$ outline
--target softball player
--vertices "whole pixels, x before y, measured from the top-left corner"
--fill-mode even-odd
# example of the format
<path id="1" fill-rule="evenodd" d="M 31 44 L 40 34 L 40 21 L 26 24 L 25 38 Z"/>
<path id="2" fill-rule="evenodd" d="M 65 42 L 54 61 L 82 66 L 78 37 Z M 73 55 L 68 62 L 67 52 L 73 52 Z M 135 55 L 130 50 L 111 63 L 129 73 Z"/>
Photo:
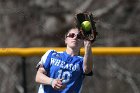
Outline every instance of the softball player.
<path id="1" fill-rule="evenodd" d="M 50 50 L 45 53 L 42 57 L 40 62 L 39 62 L 37 66 L 38 68 L 36 75 L 36 82 L 40 84 L 40 86 L 38 92 L 39 93 L 80 93 L 80 88 L 81 90 L 82 83 L 86 75 L 87 76 L 91 76 L 92 74 L 93 65 L 92 56 L 91 46 L 91 42 L 87 40 L 84 40 L 80 37 L 79 32 L 77 28 L 73 28 L 69 30 L 65 37 L 66 50 L 61 52 L 58 52 L 54 50 Z M 85 49 L 85 53 L 83 57 L 81 56 L 79 56 L 79 51 L 82 46 L 83 48 L 83 45 Z"/>

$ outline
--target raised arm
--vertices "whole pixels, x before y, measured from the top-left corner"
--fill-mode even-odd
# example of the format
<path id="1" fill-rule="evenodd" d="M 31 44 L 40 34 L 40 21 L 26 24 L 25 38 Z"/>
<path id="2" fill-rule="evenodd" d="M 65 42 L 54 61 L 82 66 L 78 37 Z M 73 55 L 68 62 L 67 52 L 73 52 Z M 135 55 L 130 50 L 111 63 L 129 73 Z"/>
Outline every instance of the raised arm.
<path id="1" fill-rule="evenodd" d="M 93 57 L 91 47 L 91 42 L 87 40 L 84 40 L 84 44 L 85 52 L 83 62 L 84 68 L 83 69 L 85 74 L 89 74 L 92 70 L 93 66 L 93 58 L 92 60 Z"/>

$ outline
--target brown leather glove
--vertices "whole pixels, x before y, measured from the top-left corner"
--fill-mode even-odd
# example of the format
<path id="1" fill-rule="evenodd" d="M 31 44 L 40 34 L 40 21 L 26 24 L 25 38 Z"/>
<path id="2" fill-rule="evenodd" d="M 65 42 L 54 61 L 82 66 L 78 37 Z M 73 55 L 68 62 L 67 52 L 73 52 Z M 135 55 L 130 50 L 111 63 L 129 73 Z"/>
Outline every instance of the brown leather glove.
<path id="1" fill-rule="evenodd" d="M 96 23 L 94 20 L 94 18 L 92 14 L 93 13 L 85 12 L 84 13 L 80 13 L 76 14 L 75 19 L 76 26 L 79 30 L 81 35 L 82 35 L 83 39 L 90 40 L 88 41 L 94 42 L 96 38 L 97 35 L 95 23 Z M 83 22 L 86 22 L 84 21 L 88 21 L 90 26 L 90 28 L 89 26 L 86 30 L 83 26 Z"/>

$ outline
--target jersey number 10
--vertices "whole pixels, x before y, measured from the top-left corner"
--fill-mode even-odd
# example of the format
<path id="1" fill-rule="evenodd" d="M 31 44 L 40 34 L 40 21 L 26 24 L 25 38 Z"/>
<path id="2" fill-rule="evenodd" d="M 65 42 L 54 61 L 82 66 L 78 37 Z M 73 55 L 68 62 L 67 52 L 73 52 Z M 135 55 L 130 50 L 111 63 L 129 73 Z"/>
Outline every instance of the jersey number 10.
<path id="1" fill-rule="evenodd" d="M 63 79 L 62 82 L 62 83 L 66 83 L 69 82 L 70 78 L 71 75 L 69 71 L 64 71 L 64 72 L 61 70 L 58 71 L 59 75 L 58 73 L 58 79 Z"/>

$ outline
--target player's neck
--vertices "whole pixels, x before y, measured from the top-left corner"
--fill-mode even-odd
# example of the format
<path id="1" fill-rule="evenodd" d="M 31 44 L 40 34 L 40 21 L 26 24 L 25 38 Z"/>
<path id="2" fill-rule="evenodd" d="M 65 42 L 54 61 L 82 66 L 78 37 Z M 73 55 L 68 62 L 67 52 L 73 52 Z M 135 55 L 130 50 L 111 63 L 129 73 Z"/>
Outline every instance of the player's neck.
<path id="1" fill-rule="evenodd" d="M 78 55 L 79 54 L 79 50 L 77 50 L 67 47 L 66 52 L 68 54 L 72 56 Z"/>

